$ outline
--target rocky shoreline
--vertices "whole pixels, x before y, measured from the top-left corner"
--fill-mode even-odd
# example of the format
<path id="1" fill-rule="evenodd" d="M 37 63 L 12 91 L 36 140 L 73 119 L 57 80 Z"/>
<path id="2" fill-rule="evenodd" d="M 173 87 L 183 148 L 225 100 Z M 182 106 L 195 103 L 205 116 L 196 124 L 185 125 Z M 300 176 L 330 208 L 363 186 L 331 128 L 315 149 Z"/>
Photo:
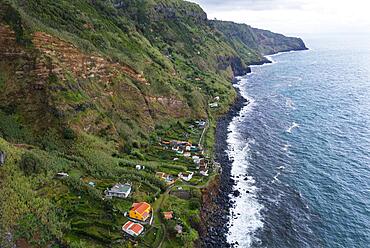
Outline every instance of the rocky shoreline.
<path id="1" fill-rule="evenodd" d="M 238 88 L 236 88 L 237 94 L 236 100 L 227 113 L 218 119 L 216 129 L 215 158 L 221 165 L 222 171 L 213 184 L 207 189 L 203 191 L 202 208 L 201 214 L 202 224 L 200 228 L 200 237 L 197 243 L 197 247 L 205 247 L 209 248 L 220 247 L 224 248 L 233 247 L 238 244 L 237 241 L 231 245 L 227 241 L 227 234 L 229 230 L 228 223 L 230 212 L 229 212 L 234 203 L 230 196 L 231 195 L 237 197 L 241 193 L 236 189 L 234 189 L 235 181 L 231 175 L 232 162 L 229 158 L 226 152 L 227 146 L 228 148 L 227 137 L 229 132 L 228 127 L 233 118 L 238 115 L 242 108 L 249 103 L 244 97 L 242 97 Z M 251 63 L 251 65 L 261 65 L 272 62 L 265 57 L 265 59 Z M 304 45 L 300 48 L 283 50 L 278 52 L 286 52 L 308 50 Z M 245 73 L 251 73 L 251 67 L 249 65 Z M 233 84 L 239 81 L 234 77 Z"/>
<path id="2" fill-rule="evenodd" d="M 215 153 L 216 161 L 220 163 L 222 167 L 222 171 L 217 180 L 217 187 L 209 190 L 203 193 L 207 196 L 203 196 L 202 219 L 204 224 L 200 239 L 200 247 L 231 247 L 233 246 L 227 243 L 226 235 L 228 231 L 227 223 L 229 218 L 229 211 L 233 203 L 229 195 L 232 194 L 236 196 L 240 193 L 233 188 L 235 184 L 234 180 L 231 176 L 231 170 L 232 164 L 226 152 L 228 146 L 227 142 L 228 130 L 229 125 L 233 118 L 238 115 L 241 109 L 248 103 L 246 99 L 241 96 L 237 88 L 237 97 L 230 109 L 225 115 L 218 119 L 216 131 L 216 136 Z"/>

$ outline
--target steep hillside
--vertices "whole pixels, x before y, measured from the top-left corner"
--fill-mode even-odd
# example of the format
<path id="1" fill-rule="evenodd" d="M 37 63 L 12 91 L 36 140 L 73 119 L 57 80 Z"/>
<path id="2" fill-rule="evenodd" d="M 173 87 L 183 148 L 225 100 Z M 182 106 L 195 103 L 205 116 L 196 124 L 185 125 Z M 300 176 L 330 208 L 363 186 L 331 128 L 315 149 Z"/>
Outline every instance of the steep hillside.
<path id="1" fill-rule="evenodd" d="M 257 54 L 254 61 L 249 61 L 249 63 L 258 63 L 264 60 L 261 55 L 268 55 L 280 52 L 295 50 L 305 50 L 307 49 L 303 41 L 299 38 L 295 38 L 287 37 L 281 34 L 274 33 L 270 31 L 265 30 L 257 29 L 245 24 L 240 24 L 231 22 L 212 20 L 210 22 L 212 26 L 224 34 L 228 41 L 236 51 L 248 61 L 248 58 L 251 58 L 250 54 L 255 53 Z"/>
<path id="2" fill-rule="evenodd" d="M 5 197 L 0 198 L 0 247 L 10 247 L 14 242 L 20 247 L 129 247 L 133 243 L 121 237 L 121 225 L 127 218 L 122 214 L 130 208 L 131 201 L 146 201 L 160 208 L 167 206 L 178 210 L 178 217 L 184 227 L 183 235 L 161 240 L 172 247 L 192 245 L 198 234 L 196 230 L 199 225 L 199 189 L 209 178 L 199 177 L 196 185 L 184 187 L 189 201 L 169 194 L 164 183 L 154 173 L 161 171 L 174 175 L 187 170 L 197 170 L 192 161 L 158 145 L 161 140 L 182 139 L 203 145 L 207 157 L 212 160 L 213 134 L 217 117 L 226 111 L 237 95 L 230 82 L 233 77 L 247 73 L 249 64 L 267 61 L 262 55 L 282 51 L 306 49 L 301 40 L 229 22 L 209 21 L 206 14 L 198 5 L 180 0 L 55 0 L 0 0 L 0 154 L 6 154 L 6 162 L 0 165 L 0 194 Z M 134 192 L 130 200 L 110 201 L 102 198 L 104 190 L 118 182 L 132 182 Z M 174 222 L 159 222 L 149 229 L 144 240 L 136 240 L 142 247 L 147 239 L 159 243 L 168 228 Z M 208 126 L 202 131 L 194 127 L 199 119 L 208 120 Z M 54 179 L 57 172 L 67 172 L 69 177 L 62 180 Z M 145 165 L 145 172 L 134 169 L 137 164 Z M 209 108 L 216 98 L 218 108 Z"/>

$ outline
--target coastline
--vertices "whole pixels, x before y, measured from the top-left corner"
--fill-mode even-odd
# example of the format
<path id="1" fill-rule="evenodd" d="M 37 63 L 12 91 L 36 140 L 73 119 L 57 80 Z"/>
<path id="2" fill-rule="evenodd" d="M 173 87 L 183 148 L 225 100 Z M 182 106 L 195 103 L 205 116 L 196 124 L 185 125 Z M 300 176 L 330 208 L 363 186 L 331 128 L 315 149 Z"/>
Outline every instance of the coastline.
<path id="1" fill-rule="evenodd" d="M 215 136 L 216 140 L 215 145 L 215 160 L 220 163 L 222 169 L 215 182 L 212 186 L 203 192 L 202 207 L 202 225 L 200 234 L 199 247 L 233 247 L 239 243 L 228 244 L 227 239 L 227 234 L 229 231 L 228 223 L 230 215 L 230 210 L 234 203 L 230 195 L 237 197 L 241 193 L 236 189 L 234 189 L 235 181 L 231 176 L 232 162 L 229 158 L 227 151 L 228 145 L 227 140 L 229 131 L 228 128 L 234 117 L 238 116 L 243 107 L 247 106 L 250 102 L 242 96 L 239 89 L 235 87 L 237 93 L 237 97 L 227 113 L 222 116 L 217 120 L 217 124 Z M 265 56 L 266 60 L 255 63 L 248 66 L 248 72 L 245 76 L 252 72 L 251 67 L 256 66 L 261 66 L 274 63 L 271 57 L 284 53 L 309 50 L 308 47 L 304 49 L 301 49 L 277 52 L 278 53 L 267 55 Z M 240 81 L 235 77 L 232 81 L 233 85 Z"/>
<path id="2" fill-rule="evenodd" d="M 206 192 L 203 192 L 202 217 L 203 225 L 202 236 L 200 242 L 200 247 L 232 247 L 227 241 L 226 235 L 228 231 L 227 223 L 229 218 L 229 211 L 232 206 L 233 202 L 231 201 L 230 194 L 238 195 L 238 191 L 234 189 L 235 182 L 231 175 L 231 168 L 232 164 L 226 152 L 228 146 L 227 142 L 228 130 L 229 125 L 233 118 L 238 115 L 242 108 L 249 103 L 240 93 L 239 89 L 235 88 L 237 95 L 235 101 L 227 113 L 218 119 L 217 124 L 215 138 L 216 136 L 215 153 L 216 161 L 220 163 L 222 170 L 216 181 L 217 185 L 213 185 L 213 188 L 209 188 Z M 232 83 L 236 83 L 238 80 L 234 79 Z"/>

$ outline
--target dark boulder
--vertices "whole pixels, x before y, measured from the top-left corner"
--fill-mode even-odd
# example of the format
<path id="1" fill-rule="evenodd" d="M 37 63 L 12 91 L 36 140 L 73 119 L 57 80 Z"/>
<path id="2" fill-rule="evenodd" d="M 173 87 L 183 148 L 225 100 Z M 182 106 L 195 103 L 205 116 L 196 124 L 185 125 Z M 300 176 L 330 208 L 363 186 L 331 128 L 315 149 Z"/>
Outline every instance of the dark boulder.
<path id="1" fill-rule="evenodd" d="M 0 166 L 4 164 L 5 164 L 6 156 L 5 152 L 1 151 L 0 152 Z"/>
<path id="2" fill-rule="evenodd" d="M 238 190 L 234 190 L 232 194 L 233 194 L 234 197 L 236 197 L 240 196 L 240 191 Z"/>

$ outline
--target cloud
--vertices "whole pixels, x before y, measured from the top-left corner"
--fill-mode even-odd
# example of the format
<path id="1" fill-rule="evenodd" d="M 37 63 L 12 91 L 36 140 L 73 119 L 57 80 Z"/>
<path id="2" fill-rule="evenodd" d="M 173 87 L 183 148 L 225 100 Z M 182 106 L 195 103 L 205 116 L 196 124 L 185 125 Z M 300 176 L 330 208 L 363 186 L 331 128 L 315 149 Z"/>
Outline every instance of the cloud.
<path id="1" fill-rule="evenodd" d="M 220 20 L 234 21 L 240 23 L 246 23 L 253 26 L 274 31 L 293 35 L 305 33 L 346 33 L 370 33 L 370 20 L 369 15 L 370 1 L 366 0 L 265 0 L 188 0 L 197 3 L 201 5 L 207 13 L 210 19 L 216 18 Z"/>
<path id="2" fill-rule="evenodd" d="M 225 0 L 189 0 L 195 2 L 199 4 L 203 7 L 211 11 L 221 11 L 241 9 L 259 11 L 267 10 L 286 9 L 301 9 L 307 0 Z"/>

